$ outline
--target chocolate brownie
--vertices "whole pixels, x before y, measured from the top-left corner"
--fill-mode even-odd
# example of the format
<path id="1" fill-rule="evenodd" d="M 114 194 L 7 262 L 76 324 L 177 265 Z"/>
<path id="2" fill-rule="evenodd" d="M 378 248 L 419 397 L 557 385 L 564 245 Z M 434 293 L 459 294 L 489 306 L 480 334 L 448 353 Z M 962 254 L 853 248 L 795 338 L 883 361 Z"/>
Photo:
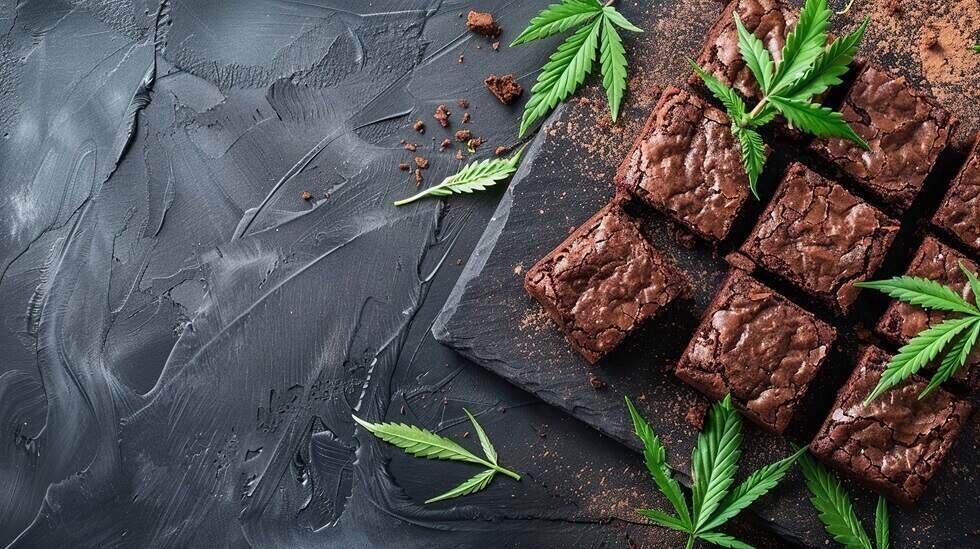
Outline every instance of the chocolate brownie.
<path id="1" fill-rule="evenodd" d="M 941 388 L 922 400 L 917 397 L 928 383 L 916 374 L 907 382 L 882 395 L 866 406 L 863 402 L 876 385 L 884 368 L 890 359 L 890 355 L 875 347 L 867 347 L 862 352 L 855 370 L 837 396 L 835 404 L 810 446 L 810 450 L 826 464 L 848 475 L 875 491 L 903 504 L 912 504 L 923 492 L 928 482 L 936 473 L 966 421 L 971 409 L 970 405 Z"/>
<path id="2" fill-rule="evenodd" d="M 909 276 L 923 277 L 953 288 L 965 298 L 972 302 L 968 281 L 958 265 L 961 260 L 965 267 L 976 273 L 978 265 L 932 237 L 926 236 L 905 273 Z M 942 322 L 949 315 L 940 311 L 931 310 L 899 301 L 893 301 L 876 327 L 876 331 L 897 346 L 905 345 L 914 336 L 931 325 Z M 980 346 L 972 354 L 967 364 L 957 371 L 956 378 L 967 379 L 967 374 L 975 365 L 980 364 Z"/>
<path id="3" fill-rule="evenodd" d="M 594 363 L 621 343 L 631 331 L 687 290 L 687 281 L 679 271 L 647 242 L 636 223 L 616 203 L 609 203 L 571 234 L 566 240 L 529 270 L 525 279 L 525 289 L 563 330 L 570 345 L 590 363 Z"/>
<path id="4" fill-rule="evenodd" d="M 980 135 L 979 133 L 966 163 L 955 178 L 933 219 L 933 224 L 949 234 L 980 257 Z"/>
<path id="5" fill-rule="evenodd" d="M 708 73 L 715 76 L 724 83 L 734 88 L 745 97 L 761 98 L 761 93 L 751 72 L 745 64 L 739 50 L 737 32 L 732 13 L 737 12 L 747 30 L 761 39 L 774 60 L 780 60 L 788 29 L 796 24 L 798 13 L 781 0 L 734 0 L 722 10 L 721 15 L 708 32 L 703 48 L 697 59 L 697 64 Z M 695 73 L 689 80 L 690 85 L 703 88 L 703 83 Z"/>
<path id="6" fill-rule="evenodd" d="M 770 431 L 782 434 L 792 418 L 797 406 L 825 359 L 836 336 L 835 329 L 741 271 L 733 269 L 709 306 L 697 331 L 675 369 L 676 376 L 712 399 L 718 400 L 730 393 L 735 404 L 750 419 Z"/>
<path id="7" fill-rule="evenodd" d="M 842 110 L 843 117 L 871 148 L 867 151 L 850 141 L 839 139 L 817 139 L 810 144 L 811 149 L 836 165 L 869 193 L 897 211 L 904 212 L 912 203 L 920 191 L 940 152 L 946 147 L 956 124 L 955 119 L 930 96 L 911 87 L 906 78 L 868 64 L 858 75 L 847 95 Z"/>
<path id="8" fill-rule="evenodd" d="M 861 290 L 854 283 L 867 279 L 879 268 L 900 224 L 838 185 L 824 178 L 798 163 L 794 163 L 787 171 L 770 203 L 740 251 L 757 265 L 787 280 L 840 313 L 847 313 Z"/>
<path id="9" fill-rule="evenodd" d="M 698 98 L 675 87 L 668 87 L 661 96 L 656 108 L 649 118 L 632 151 L 621 165 L 615 179 L 616 184 L 646 204 L 669 215 L 697 234 L 711 241 L 720 241 L 727 236 L 736 217 L 750 195 L 748 178 L 742 165 L 739 144 L 730 131 L 730 121 L 727 115 Z"/>

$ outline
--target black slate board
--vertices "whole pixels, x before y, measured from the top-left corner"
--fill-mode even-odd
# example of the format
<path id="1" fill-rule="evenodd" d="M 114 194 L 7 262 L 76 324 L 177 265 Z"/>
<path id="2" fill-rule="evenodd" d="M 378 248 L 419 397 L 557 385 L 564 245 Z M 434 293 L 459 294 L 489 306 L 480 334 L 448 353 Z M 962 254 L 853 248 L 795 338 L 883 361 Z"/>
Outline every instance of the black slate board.
<path id="1" fill-rule="evenodd" d="M 591 172 L 598 160 L 567 129 L 578 119 L 597 115 L 587 107 L 571 103 L 555 114 L 531 148 L 432 329 L 435 338 L 468 358 L 633 449 L 640 449 L 623 406 L 623 395 L 631 396 L 665 442 L 672 467 L 684 478 L 697 432 L 684 418 L 690 408 L 704 401 L 693 391 L 672 377 L 670 365 L 681 353 L 728 268 L 722 257 L 725 250 L 713 251 L 705 243 L 682 245 L 669 221 L 650 211 L 630 206 L 653 245 L 671 255 L 697 288 L 688 298 L 674 303 L 625 342 L 624 346 L 592 367 L 570 349 L 559 331 L 523 291 L 523 273 L 613 196 L 610 171 L 605 179 Z M 975 415 L 924 497 L 911 509 L 892 509 L 894 547 L 977 547 L 975 517 L 980 516 L 980 505 L 973 484 L 979 468 L 975 456 L 978 437 L 977 419 Z M 806 489 L 795 471 L 782 485 L 751 509 L 788 543 L 820 548 L 828 541 L 806 497 Z M 815 411 L 792 424 L 786 434 L 801 445 L 808 442 L 852 366 L 858 342 L 845 334 L 812 386 L 805 407 Z M 770 435 L 746 424 L 746 443 L 742 473 L 789 454 L 790 440 Z M 898 268 L 916 235 L 911 222 L 895 244 L 896 253 L 886 268 Z M 870 493 L 848 483 L 862 517 L 871 525 L 873 499 Z M 857 319 L 877 317 L 884 302 L 872 296 L 862 296 Z M 771 185 L 792 155 L 772 158 L 763 179 Z M 762 204 L 755 204 L 731 241 L 738 245 Z M 847 334 L 855 320 L 839 320 L 835 323 Z M 608 385 L 596 390 L 589 381 L 592 374 Z M 763 279 L 785 293 L 794 293 L 774 280 Z M 937 178 L 945 177 L 953 168 L 946 168 Z"/>

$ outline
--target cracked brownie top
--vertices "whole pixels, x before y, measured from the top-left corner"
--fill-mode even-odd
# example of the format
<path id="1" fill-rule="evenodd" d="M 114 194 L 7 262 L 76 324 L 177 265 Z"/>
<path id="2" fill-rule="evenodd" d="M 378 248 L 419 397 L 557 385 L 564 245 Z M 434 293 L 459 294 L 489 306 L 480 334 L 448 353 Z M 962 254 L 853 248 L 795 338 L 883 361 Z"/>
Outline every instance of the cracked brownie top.
<path id="1" fill-rule="evenodd" d="M 953 444 L 971 410 L 970 405 L 942 389 L 921 400 L 917 396 L 928 383 L 919 376 L 913 376 L 910 381 L 884 394 L 867 406 L 862 403 L 875 386 L 891 356 L 876 347 L 866 347 L 862 353 L 852 375 L 840 392 L 828 417 L 810 445 L 811 451 L 825 463 L 842 471 L 874 490 L 904 504 L 911 504 L 921 495 L 930 479 L 934 476 Z"/>
<path id="2" fill-rule="evenodd" d="M 730 121 L 726 114 L 686 92 L 669 86 L 664 92 L 632 151 L 620 167 L 616 179 L 617 185 L 647 204 L 664 212 L 706 239 L 721 240 L 727 236 L 735 219 L 749 195 L 749 182 L 741 161 L 739 144 L 730 131 Z"/>
<path id="3" fill-rule="evenodd" d="M 922 188 L 925 180 L 940 153 L 946 146 L 955 126 L 955 119 L 929 96 L 912 88 L 905 78 L 870 65 L 861 71 L 847 95 L 841 111 L 844 119 L 868 143 L 870 150 L 866 151 L 850 141 L 840 139 L 816 140 L 810 145 L 814 150 L 837 165 L 870 193 L 898 211 L 903 211 L 910 206 Z"/>
<path id="4" fill-rule="evenodd" d="M 963 244 L 973 250 L 975 254 L 980 255 L 980 133 L 966 162 L 954 180 L 933 219 L 934 224 L 950 234 Z"/>
<path id="5" fill-rule="evenodd" d="M 741 250 L 756 264 L 786 279 L 838 311 L 846 314 L 860 291 L 854 284 L 869 277 L 880 265 L 899 227 L 898 223 L 837 184 L 822 177 L 796 162 L 787 170 L 774 197 Z"/>
<path id="6" fill-rule="evenodd" d="M 797 406 L 827 355 L 836 334 L 833 328 L 736 268 L 731 272 L 706 312 L 698 329 L 674 371 L 678 377 L 713 399 L 720 399 L 730 393 L 735 404 L 752 420 L 771 431 L 782 433 L 790 422 Z"/>
<path id="7" fill-rule="evenodd" d="M 687 290 L 687 282 L 671 263 L 654 250 L 641 233 L 638 226 L 615 203 L 610 203 L 571 234 L 565 241 L 528 271 L 525 280 L 525 288 L 563 329 L 571 346 L 592 364 L 618 345 L 629 331 Z"/>

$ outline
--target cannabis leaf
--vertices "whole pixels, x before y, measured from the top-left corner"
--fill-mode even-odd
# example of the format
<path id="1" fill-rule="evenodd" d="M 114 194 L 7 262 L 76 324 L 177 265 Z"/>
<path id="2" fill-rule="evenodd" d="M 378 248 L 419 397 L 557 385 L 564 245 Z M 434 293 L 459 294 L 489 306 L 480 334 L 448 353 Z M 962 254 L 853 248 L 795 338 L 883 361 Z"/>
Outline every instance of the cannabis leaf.
<path id="1" fill-rule="evenodd" d="M 520 158 L 526 145 L 520 148 L 515 154 L 508 159 L 485 159 L 479 162 L 467 164 L 457 173 L 444 179 L 441 183 L 420 192 L 408 198 L 394 202 L 394 206 L 401 206 L 415 201 L 426 196 L 446 196 L 462 193 L 472 193 L 476 191 L 481 191 L 512 175 L 517 169 Z"/>
<path id="2" fill-rule="evenodd" d="M 675 516 L 653 509 L 636 509 L 637 513 L 664 527 L 688 534 L 688 549 L 699 539 L 723 547 L 744 549 L 752 547 L 716 530 L 778 484 L 803 450 L 756 471 L 731 491 L 741 451 L 741 417 L 733 406 L 729 395 L 723 400 L 715 404 L 709 412 L 705 429 L 699 436 L 692 458 L 692 500 L 690 509 L 684 493 L 673 477 L 666 461 L 666 452 L 660 440 L 645 419 L 640 415 L 629 398 L 625 399 L 635 432 L 643 444 L 645 464 L 658 489 L 673 507 Z"/>
<path id="3" fill-rule="evenodd" d="M 751 111 L 746 112 L 745 101 L 731 88 L 693 63 L 694 70 L 712 94 L 723 104 L 732 121 L 732 133 L 739 140 L 743 163 L 753 195 L 758 199 L 757 182 L 766 160 L 766 148 L 757 129 L 767 124 L 777 115 L 781 115 L 794 127 L 819 137 L 835 137 L 849 140 L 866 149 L 868 145 L 843 119 L 841 114 L 811 101 L 830 87 L 841 83 L 841 76 L 846 73 L 869 23 L 868 18 L 852 32 L 827 44 L 827 30 L 831 14 L 826 0 L 806 0 L 796 25 L 787 36 L 779 61 L 775 62 L 762 41 L 746 29 L 737 13 L 733 13 L 741 56 L 755 79 L 763 95 Z"/>
<path id="4" fill-rule="evenodd" d="M 595 0 L 563 0 L 557 4 L 551 4 L 531 20 L 528 27 L 512 42 L 514 46 L 560 33 L 577 26 L 583 25 L 562 43 L 544 66 L 531 92 L 531 97 L 525 106 L 520 127 L 521 137 L 534 122 L 545 115 L 560 102 L 568 98 L 583 82 L 592 69 L 598 46 L 603 86 L 606 90 L 612 121 L 617 121 L 627 81 L 627 64 L 624 45 L 616 27 L 633 32 L 644 32 L 624 18 L 608 1 L 605 5 Z"/>
<path id="5" fill-rule="evenodd" d="M 819 519 L 825 526 L 826 531 L 839 543 L 847 549 L 875 549 L 855 513 L 850 499 L 837 479 L 819 463 L 806 453 L 799 458 L 799 463 L 811 495 L 810 501 L 819 513 Z M 889 549 L 889 519 L 885 499 L 879 496 L 876 513 L 875 528 L 877 549 Z"/>
<path id="6" fill-rule="evenodd" d="M 972 46 L 972 50 L 975 52 L 980 53 L 980 44 L 979 44 Z"/>
<path id="7" fill-rule="evenodd" d="M 901 301 L 928 309 L 962 314 L 966 316 L 947 319 L 922 331 L 901 348 L 885 368 L 877 385 L 864 402 L 868 403 L 905 380 L 935 359 L 948 345 L 952 344 L 927 386 L 919 395 L 920 399 L 926 397 L 952 376 L 965 364 L 980 335 L 980 307 L 967 301 L 951 288 L 922 277 L 900 276 L 888 280 L 860 282 L 856 286 L 876 290 Z M 980 298 L 980 279 L 960 261 L 959 267 L 967 279 L 975 302 Z"/>
<path id="8" fill-rule="evenodd" d="M 410 455 L 430 459 L 462 461 L 484 466 L 486 469 L 445 493 L 426 500 L 426 504 L 475 493 L 486 488 L 498 472 L 506 475 L 518 481 L 522 478 L 518 474 L 497 464 L 497 453 L 482 427 L 468 410 L 463 410 L 471 422 L 482 446 L 486 459 L 480 458 L 452 440 L 421 428 L 399 423 L 371 423 L 352 415 L 355 421 L 378 438 L 401 449 Z"/>

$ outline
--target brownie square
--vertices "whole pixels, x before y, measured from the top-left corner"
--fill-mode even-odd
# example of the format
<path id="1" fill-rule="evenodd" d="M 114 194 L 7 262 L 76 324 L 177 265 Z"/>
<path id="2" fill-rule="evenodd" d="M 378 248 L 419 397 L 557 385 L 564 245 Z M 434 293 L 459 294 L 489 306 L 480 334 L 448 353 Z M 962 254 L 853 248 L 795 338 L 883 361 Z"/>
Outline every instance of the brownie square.
<path id="1" fill-rule="evenodd" d="M 563 330 L 570 345 L 590 363 L 594 363 L 621 343 L 631 331 L 687 290 L 688 283 L 681 273 L 649 244 L 634 221 L 616 203 L 609 203 L 571 234 L 567 239 L 530 269 L 525 277 L 525 289 Z"/>
<path id="2" fill-rule="evenodd" d="M 866 406 L 863 402 L 876 385 L 891 356 L 876 347 L 867 347 L 862 351 L 856 368 L 837 396 L 834 406 L 810 446 L 810 451 L 825 463 L 855 479 L 875 491 L 903 504 L 911 504 L 923 493 L 929 480 L 935 475 L 971 412 L 971 405 L 942 389 L 921 400 L 917 397 L 928 383 L 916 374 L 907 382 L 882 395 Z"/>
<path id="3" fill-rule="evenodd" d="M 793 163 L 784 176 L 773 198 L 740 251 L 757 265 L 783 278 L 840 313 L 847 313 L 861 291 L 854 283 L 865 280 L 880 267 L 900 224 L 835 183 L 824 178 L 798 163 Z"/>
<path id="4" fill-rule="evenodd" d="M 727 115 L 698 98 L 675 87 L 668 87 L 661 96 L 656 108 L 649 118 L 632 151 L 620 166 L 616 176 L 616 185 L 644 203 L 669 215 L 695 233 L 710 241 L 721 241 L 727 236 L 737 216 L 750 194 L 748 178 L 742 165 L 739 144 L 730 131 L 730 121 Z"/>
<path id="5" fill-rule="evenodd" d="M 745 64 L 739 50 L 737 32 L 732 13 L 737 12 L 747 30 L 759 38 L 769 51 L 774 60 L 780 60 L 788 29 L 797 23 L 798 13 L 781 0 L 733 0 L 723 10 L 718 19 L 709 30 L 702 50 L 697 58 L 697 64 L 708 73 L 716 76 L 719 80 L 740 92 L 743 97 L 760 99 L 762 95 L 751 72 Z M 693 74 L 688 81 L 693 86 L 705 88 L 698 75 Z"/>
<path id="6" fill-rule="evenodd" d="M 776 433 L 784 432 L 813 379 L 823 363 L 836 336 L 836 332 L 832 327 L 741 271 L 733 268 L 709 306 L 692 340 L 675 368 L 676 376 L 712 399 L 718 400 L 731 393 L 733 403 L 749 418 L 762 427 Z"/>
<path id="7" fill-rule="evenodd" d="M 920 191 L 939 154 L 946 147 L 957 121 L 929 95 L 913 88 L 904 77 L 868 64 L 858 75 L 847 95 L 841 111 L 844 118 L 869 145 L 868 151 L 849 141 L 841 139 L 817 139 L 810 144 L 811 149 L 836 165 L 866 191 L 896 211 L 903 212 L 910 206 Z"/>
<path id="8" fill-rule="evenodd" d="M 927 236 L 919 248 L 905 274 L 930 279 L 952 288 L 969 301 L 972 299 L 968 281 L 958 265 L 961 260 L 965 267 L 973 272 L 977 272 L 977 264 L 971 261 L 931 236 Z M 898 301 L 893 301 L 876 327 L 876 331 L 897 346 L 904 345 L 917 334 L 931 325 L 938 324 L 948 317 L 948 313 L 928 309 Z M 980 346 L 971 355 L 966 364 L 958 370 L 954 377 L 961 380 L 969 379 L 969 374 L 980 361 Z"/>
<path id="9" fill-rule="evenodd" d="M 980 257 L 980 133 L 966 162 L 954 180 L 932 220 L 934 225 L 950 235 Z"/>

